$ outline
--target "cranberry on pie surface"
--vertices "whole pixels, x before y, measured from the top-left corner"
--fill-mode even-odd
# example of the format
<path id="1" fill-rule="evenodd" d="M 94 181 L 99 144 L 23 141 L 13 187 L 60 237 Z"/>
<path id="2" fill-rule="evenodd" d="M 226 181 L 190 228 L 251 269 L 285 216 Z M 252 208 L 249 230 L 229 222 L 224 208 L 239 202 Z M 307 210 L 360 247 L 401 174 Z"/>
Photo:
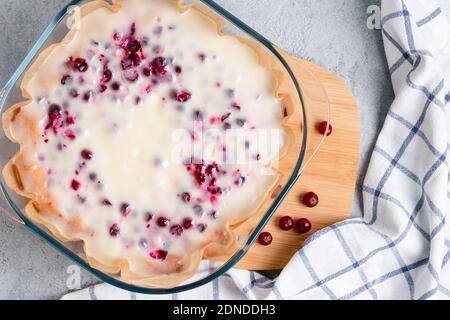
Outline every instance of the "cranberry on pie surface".
<path id="1" fill-rule="evenodd" d="M 57 238 L 64 241 L 82 241 L 89 262 L 102 271 L 121 274 L 122 278 L 146 286 L 174 286 L 192 275 L 202 258 L 204 248 L 220 239 L 226 247 L 233 239 L 225 227 L 232 221 L 240 221 L 259 206 L 278 179 L 278 173 L 270 167 L 286 144 L 282 105 L 271 70 L 262 65 L 253 49 L 234 37 L 217 35 L 215 22 L 193 8 L 181 13 L 172 0 L 121 0 L 111 6 L 103 1 L 94 1 L 88 14 L 82 16 L 78 29 L 70 33 L 62 42 L 44 53 L 29 70 L 21 87 L 30 99 L 13 107 L 4 114 L 5 131 L 9 138 L 21 145 L 21 152 L 7 164 L 14 174 L 5 178 L 10 185 L 31 199 L 26 213 L 33 220 L 49 227 Z M 230 135 L 250 134 L 258 130 L 278 130 L 281 144 L 267 148 L 247 139 L 230 146 Z M 233 161 L 235 151 L 248 155 L 249 163 Z"/>

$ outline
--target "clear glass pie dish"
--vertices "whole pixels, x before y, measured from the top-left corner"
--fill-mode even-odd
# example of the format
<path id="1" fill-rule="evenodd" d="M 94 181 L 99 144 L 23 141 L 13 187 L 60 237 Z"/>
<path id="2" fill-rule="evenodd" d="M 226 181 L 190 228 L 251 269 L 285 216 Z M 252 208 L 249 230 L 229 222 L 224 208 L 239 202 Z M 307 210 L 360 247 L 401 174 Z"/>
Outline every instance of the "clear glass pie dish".
<path id="1" fill-rule="evenodd" d="M 209 0 L 201 0 L 194 5 L 212 16 L 221 17 L 223 24 L 223 32 L 231 34 L 246 42 L 252 43 L 252 47 L 259 52 L 264 52 L 264 57 L 281 80 L 278 91 L 285 94 L 285 108 L 286 121 L 292 129 L 287 154 L 280 159 L 280 177 L 275 188 L 271 190 L 253 218 L 244 223 L 251 223 L 248 234 L 240 234 L 234 252 L 222 259 L 206 272 L 199 270 L 198 274 L 181 285 L 171 288 L 148 288 L 125 282 L 116 274 L 108 274 L 93 267 L 89 264 L 80 243 L 76 242 L 63 242 L 54 237 L 48 229 L 31 221 L 23 211 L 27 201 L 8 188 L 2 175 L 0 179 L 0 186 L 5 202 L 2 210 L 16 220 L 24 224 L 34 232 L 78 264 L 102 280 L 120 288 L 141 293 L 154 294 L 174 293 L 192 289 L 207 283 L 220 276 L 236 264 L 246 254 L 294 184 L 295 184 L 308 161 L 304 161 L 307 150 L 312 151 L 310 155 L 314 155 L 313 147 L 307 145 L 308 123 L 310 119 L 306 111 L 314 107 L 314 103 L 319 99 L 325 100 L 323 90 L 316 84 L 314 75 L 306 69 L 294 72 L 281 51 L 276 48 L 273 44 L 214 2 Z M 74 8 L 92 1 L 84 0 L 74 0 L 69 3 L 53 20 L 38 40 L 0 94 L 0 110 L 2 114 L 11 106 L 23 99 L 20 88 L 20 84 L 27 69 L 44 49 L 51 45 L 60 41 L 69 32 L 74 13 L 78 12 Z M 18 145 L 9 141 L 2 130 L 0 134 L 0 167 L 4 167 L 9 159 L 17 152 Z"/>

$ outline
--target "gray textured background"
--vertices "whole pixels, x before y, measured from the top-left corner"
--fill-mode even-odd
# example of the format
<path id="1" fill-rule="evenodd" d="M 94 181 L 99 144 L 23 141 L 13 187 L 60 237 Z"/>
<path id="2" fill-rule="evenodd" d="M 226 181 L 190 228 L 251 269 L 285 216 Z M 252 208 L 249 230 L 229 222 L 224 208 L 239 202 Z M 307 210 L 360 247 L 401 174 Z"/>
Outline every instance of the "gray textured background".
<path id="1" fill-rule="evenodd" d="M 348 84 L 355 96 L 360 107 L 362 127 L 361 161 L 358 187 L 362 182 L 371 150 L 393 96 L 386 65 L 380 31 L 367 29 L 366 23 L 368 16 L 366 12 L 369 5 L 380 5 L 380 0 L 216 0 L 222 5 L 287 52 L 307 59 L 319 64 L 336 73 Z M 67 268 L 73 263 L 23 227 L 13 223 L 5 217 L 0 216 L 0 299 L 15 299 L 24 298 L 39 299 L 58 298 L 68 291 L 66 283 L 68 277 Z M 0 88 L 4 85 L 53 16 L 66 4 L 67 0 L 0 0 Z M 82 271 L 82 285 L 98 282 L 98 280 Z M 360 192 L 356 193 L 353 215 L 361 213 Z M 449 17 L 450 5 L 448 0 L 438 0 Z"/>

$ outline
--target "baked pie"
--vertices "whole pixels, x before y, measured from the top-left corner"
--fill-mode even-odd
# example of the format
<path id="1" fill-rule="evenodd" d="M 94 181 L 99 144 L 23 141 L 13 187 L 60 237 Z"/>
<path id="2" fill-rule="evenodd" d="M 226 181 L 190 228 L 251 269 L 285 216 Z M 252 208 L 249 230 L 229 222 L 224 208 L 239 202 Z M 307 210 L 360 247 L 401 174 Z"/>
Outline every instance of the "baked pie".
<path id="1" fill-rule="evenodd" d="M 70 31 L 61 42 L 51 46 L 42 52 L 24 76 L 21 87 L 26 100 L 10 108 L 3 114 L 3 126 L 8 138 L 20 145 L 20 150 L 5 167 L 3 173 L 8 186 L 29 200 L 25 213 L 31 220 L 44 226 L 61 241 L 82 241 L 88 263 L 106 273 L 120 274 L 125 281 L 147 287 L 170 288 L 194 275 L 201 260 L 206 257 L 228 252 L 235 241 L 233 226 L 254 214 L 277 181 L 279 175 L 273 164 L 281 155 L 288 141 L 284 121 L 283 101 L 277 91 L 277 78 L 250 44 L 234 36 L 221 34 L 218 22 L 199 8 L 168 0 L 121 0 L 110 4 L 104 1 L 93 1 L 76 9 L 79 15 Z M 271 131 L 271 146 L 261 142 L 261 135 Z"/>

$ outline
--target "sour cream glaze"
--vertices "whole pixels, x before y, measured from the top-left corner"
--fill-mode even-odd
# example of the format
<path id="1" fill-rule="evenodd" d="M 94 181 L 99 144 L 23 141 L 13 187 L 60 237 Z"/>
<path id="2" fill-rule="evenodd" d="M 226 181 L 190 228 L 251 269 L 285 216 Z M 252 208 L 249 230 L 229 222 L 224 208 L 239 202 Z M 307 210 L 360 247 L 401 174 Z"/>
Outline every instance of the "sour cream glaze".
<path id="1" fill-rule="evenodd" d="M 52 48 L 31 71 L 23 87 L 30 97 L 29 101 L 17 108 L 8 129 L 10 137 L 21 145 L 21 153 L 14 159 L 25 192 L 32 198 L 40 220 L 62 239 L 84 241 L 86 253 L 96 265 L 111 266 L 110 271 L 118 271 L 126 267 L 134 278 L 145 278 L 172 274 L 194 268 L 201 257 L 200 251 L 211 241 L 227 242 L 230 236 L 225 230 L 228 223 L 244 219 L 257 208 L 277 180 L 277 174 L 270 166 L 286 143 L 282 124 L 283 112 L 272 73 L 260 64 L 254 50 L 233 36 L 218 36 L 216 23 L 194 8 L 181 13 L 174 2 L 161 0 L 122 0 L 119 10 L 114 11 L 103 5 L 82 16 L 79 26 L 70 40 Z M 252 133 L 264 132 L 278 132 L 277 145 L 269 147 L 251 139 Z M 236 161 L 236 155 L 245 155 L 246 161 Z M 240 141 L 235 137 L 244 135 L 246 139 Z"/>

